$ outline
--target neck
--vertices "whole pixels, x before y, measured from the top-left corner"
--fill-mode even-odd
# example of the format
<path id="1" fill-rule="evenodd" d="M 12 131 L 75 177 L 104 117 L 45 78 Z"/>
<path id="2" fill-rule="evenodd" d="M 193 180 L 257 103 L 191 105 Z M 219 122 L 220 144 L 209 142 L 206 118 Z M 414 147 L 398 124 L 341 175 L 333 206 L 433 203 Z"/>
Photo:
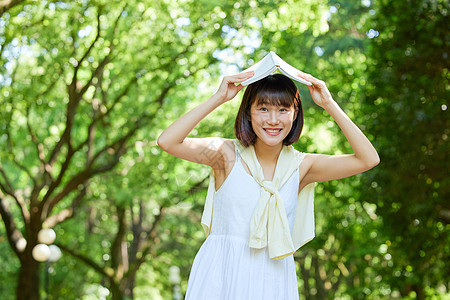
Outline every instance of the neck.
<path id="1" fill-rule="evenodd" d="M 263 143 L 258 139 L 254 145 L 255 153 L 258 159 L 258 160 L 262 161 L 271 162 L 276 162 L 282 149 L 283 145 L 281 142 L 280 144 L 273 146 L 271 146 Z"/>

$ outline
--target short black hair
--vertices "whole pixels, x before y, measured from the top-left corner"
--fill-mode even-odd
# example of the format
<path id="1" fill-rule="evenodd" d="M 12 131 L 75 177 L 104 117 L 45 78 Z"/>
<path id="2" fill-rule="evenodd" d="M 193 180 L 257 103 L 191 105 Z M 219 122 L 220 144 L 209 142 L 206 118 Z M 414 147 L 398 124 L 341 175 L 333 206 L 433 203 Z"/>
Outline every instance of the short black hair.
<path id="1" fill-rule="evenodd" d="M 251 84 L 246 88 L 235 122 L 235 133 L 236 137 L 243 145 L 247 147 L 256 143 L 257 137 L 253 130 L 250 119 L 250 110 L 252 105 L 256 100 L 258 104 L 278 105 L 288 107 L 294 106 L 297 114 L 290 131 L 283 141 L 283 145 L 290 145 L 299 139 L 303 126 L 303 112 L 301 100 L 299 92 L 296 86 L 292 80 L 286 76 L 281 74 L 273 74 Z"/>

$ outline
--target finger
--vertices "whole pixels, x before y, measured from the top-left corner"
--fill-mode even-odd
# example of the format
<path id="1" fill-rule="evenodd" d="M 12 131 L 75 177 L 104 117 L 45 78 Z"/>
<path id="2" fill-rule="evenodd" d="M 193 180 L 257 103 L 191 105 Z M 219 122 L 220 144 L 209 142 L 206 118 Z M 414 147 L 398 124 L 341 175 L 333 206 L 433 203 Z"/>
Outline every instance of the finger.
<path id="1" fill-rule="evenodd" d="M 239 74 L 236 75 L 250 76 L 248 75 L 253 76 L 255 72 L 253 71 L 245 71 L 247 72 L 243 72 Z"/>
<path id="2" fill-rule="evenodd" d="M 311 75 L 307 73 L 305 73 L 301 71 L 299 71 L 298 75 L 302 78 L 312 83 L 316 86 L 320 84 L 321 82 L 322 81 L 318 79 Z"/>
<path id="3" fill-rule="evenodd" d="M 314 83 L 318 81 L 318 79 L 309 74 L 302 72 L 298 74 L 299 76 L 300 77 L 314 84 Z"/>
<path id="4" fill-rule="evenodd" d="M 252 77 L 254 75 L 254 71 L 247 71 L 249 72 L 245 72 L 235 75 L 234 76 L 234 77 L 242 79 L 243 78 L 247 79 L 248 78 Z"/>
<path id="5" fill-rule="evenodd" d="M 245 77 L 252 76 L 254 75 L 254 71 L 246 71 L 248 72 L 244 72 L 237 74 L 227 76 L 229 77 Z"/>
<path id="6" fill-rule="evenodd" d="M 230 83 L 234 83 L 241 82 L 247 79 L 252 77 L 254 74 L 254 72 L 252 71 L 250 72 L 240 73 L 240 74 L 223 77 L 225 78 L 223 79 Z"/>

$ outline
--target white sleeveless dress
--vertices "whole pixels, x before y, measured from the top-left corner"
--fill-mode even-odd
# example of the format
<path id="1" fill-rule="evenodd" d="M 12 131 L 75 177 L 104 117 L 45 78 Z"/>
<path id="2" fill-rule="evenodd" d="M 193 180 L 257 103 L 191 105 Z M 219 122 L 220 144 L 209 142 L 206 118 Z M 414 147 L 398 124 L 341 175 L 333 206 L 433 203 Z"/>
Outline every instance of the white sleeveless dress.
<path id="1" fill-rule="evenodd" d="M 280 260 L 270 260 L 267 248 L 259 249 L 249 248 L 248 243 L 251 217 L 260 195 L 260 185 L 245 170 L 237 152 L 235 163 L 229 175 L 214 196 L 213 219 L 211 229 L 211 233 L 201 247 L 194 260 L 187 287 L 186 300 L 295 300 L 299 300 L 297 278 L 293 255 Z M 297 170 L 280 190 L 285 207 L 290 228 L 292 233 L 295 216 L 298 195 L 299 175 Z"/>

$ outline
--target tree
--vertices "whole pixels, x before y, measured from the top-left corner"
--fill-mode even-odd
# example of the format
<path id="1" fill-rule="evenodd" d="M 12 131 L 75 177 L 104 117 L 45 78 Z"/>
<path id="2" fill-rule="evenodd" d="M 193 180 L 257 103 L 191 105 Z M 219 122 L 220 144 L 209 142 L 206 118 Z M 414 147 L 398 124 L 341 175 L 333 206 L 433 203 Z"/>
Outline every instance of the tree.
<path id="1" fill-rule="evenodd" d="M 220 45 L 220 40 L 212 38 L 219 33 L 213 25 L 217 16 L 197 17 L 209 11 L 210 5 L 198 6 L 192 4 L 189 12 L 198 22 L 190 22 L 186 11 L 179 10 L 174 2 L 149 3 L 108 4 L 98 1 L 84 2 L 46 2 L 17 5 L 2 16 L 4 36 L 2 47 L 2 98 L 1 107 L 2 131 L 1 148 L 7 150 L 0 153 L 0 211 L 10 246 L 20 261 L 17 289 L 17 299 L 39 299 L 39 266 L 30 253 L 37 242 L 37 234 L 42 227 L 55 226 L 72 217 L 87 193 L 90 180 L 96 176 L 111 171 L 127 151 L 135 135 L 144 127 L 151 126 L 160 112 L 171 89 L 183 78 L 193 79 L 197 72 L 213 63 L 212 51 Z M 212 37 L 211 41 L 199 39 L 203 35 Z"/>
<path id="2" fill-rule="evenodd" d="M 196 1 L 186 0 L 109 2 L 93 1 L 12 1 L 0 9 L 0 213 L 4 226 L 0 227 L 0 250 L 13 260 L 1 261 L 3 285 L 0 294 L 8 297 L 15 279 L 18 299 L 38 299 L 39 276 L 38 265 L 30 256 L 40 227 L 53 227 L 57 233 L 57 243 L 68 253 L 53 268 L 50 297 L 81 297 L 105 286 L 115 298 L 170 298 L 169 265 L 181 267 L 181 287 L 185 290 L 192 261 L 204 238 L 200 224 L 205 182 L 209 170 L 162 153 L 155 142 L 160 132 L 185 111 L 207 98 L 218 84 L 220 75 L 238 72 L 273 50 L 288 62 L 326 81 L 337 102 L 374 143 L 381 156 L 381 164 L 371 171 L 342 180 L 316 184 L 316 237 L 296 254 L 301 294 L 308 300 L 340 297 L 356 299 L 408 295 L 419 298 L 437 293 L 437 287 L 445 285 L 444 263 L 448 258 L 448 180 L 445 176 L 448 128 L 446 96 L 447 48 L 445 19 L 448 6 L 444 1 L 409 1 L 402 3 L 387 1 Z M 302 151 L 329 154 L 351 152 L 347 142 L 329 116 L 311 102 L 307 90 L 300 86 L 306 125 L 296 148 Z M 240 103 L 238 99 L 224 105 L 199 125 L 191 135 L 233 137 L 234 114 Z"/>
<path id="3" fill-rule="evenodd" d="M 91 221 L 81 229 L 82 233 L 78 232 L 74 235 L 67 234 L 64 238 L 64 244 L 58 244 L 62 249 L 97 272 L 105 282 L 111 293 L 113 299 L 134 298 L 134 290 L 137 273 L 141 266 L 150 259 L 155 268 L 160 255 L 156 255 L 166 246 L 163 245 L 165 238 L 163 233 L 158 231 L 161 222 L 166 214 L 176 214 L 178 204 L 182 201 L 186 201 L 196 193 L 205 182 L 206 177 L 191 186 L 184 184 L 177 184 L 173 177 L 169 179 L 173 182 L 167 184 L 171 192 L 164 196 L 156 191 L 152 177 L 163 176 L 168 170 L 159 170 L 151 164 L 157 165 L 162 162 L 152 158 L 145 164 L 140 164 L 130 169 L 122 169 L 119 165 L 120 173 L 97 177 L 94 181 L 97 190 L 89 196 L 81 212 L 77 218 Z M 76 226 L 77 220 L 73 220 L 72 224 L 67 224 L 64 228 Z M 147 151 L 146 155 L 141 152 L 142 159 L 151 153 Z M 95 201 L 101 197 L 106 201 Z M 109 248 L 101 244 L 106 242 Z M 130 172 L 124 175 L 124 170 Z M 116 227 L 115 232 L 110 229 Z M 172 164 L 169 168 L 175 168 Z"/>
<path id="4" fill-rule="evenodd" d="M 447 12 L 450 7 L 448 1 L 376 1 L 374 21 L 370 30 L 373 37 L 369 52 L 374 64 L 369 67 L 369 84 L 366 90 L 367 95 L 363 108 L 368 120 L 366 128 L 376 136 L 375 144 L 380 153 L 381 165 L 374 171 L 375 177 L 365 183 L 371 186 L 370 192 L 361 198 L 377 205 L 376 211 L 383 219 L 385 234 L 390 237 L 384 243 L 387 253 L 392 259 L 391 268 L 383 272 L 393 289 L 398 289 L 404 297 L 412 292 L 419 299 L 424 299 L 426 294 L 433 295 L 439 285 L 446 286 L 449 273 L 444 266 L 449 259 L 449 192 L 448 161 L 447 156 L 450 149 L 447 142 L 450 125 L 446 101 L 448 97 L 448 69 L 445 65 L 448 60 L 448 39 Z"/>

